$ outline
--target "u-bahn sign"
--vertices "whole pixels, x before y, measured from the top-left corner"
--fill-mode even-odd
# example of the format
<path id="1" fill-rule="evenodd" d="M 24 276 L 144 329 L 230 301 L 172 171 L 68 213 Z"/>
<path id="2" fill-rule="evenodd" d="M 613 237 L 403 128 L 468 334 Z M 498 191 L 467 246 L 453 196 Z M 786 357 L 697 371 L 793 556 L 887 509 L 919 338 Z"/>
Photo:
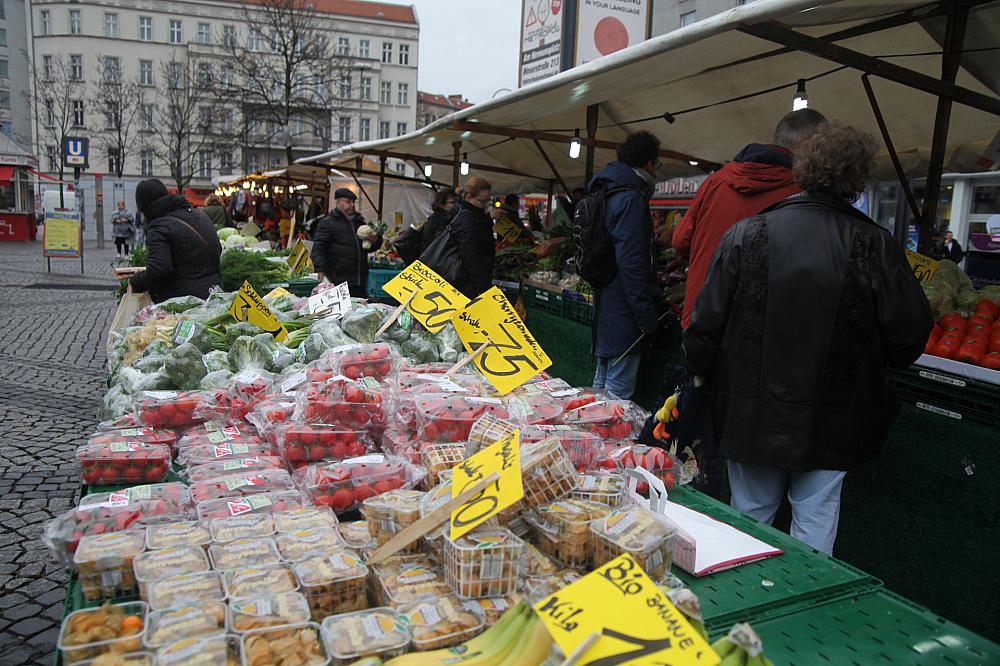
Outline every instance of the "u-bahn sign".
<path id="1" fill-rule="evenodd" d="M 89 139 L 81 137 L 70 137 L 68 136 L 64 138 L 63 153 L 63 162 L 64 166 L 78 168 L 89 168 Z"/>

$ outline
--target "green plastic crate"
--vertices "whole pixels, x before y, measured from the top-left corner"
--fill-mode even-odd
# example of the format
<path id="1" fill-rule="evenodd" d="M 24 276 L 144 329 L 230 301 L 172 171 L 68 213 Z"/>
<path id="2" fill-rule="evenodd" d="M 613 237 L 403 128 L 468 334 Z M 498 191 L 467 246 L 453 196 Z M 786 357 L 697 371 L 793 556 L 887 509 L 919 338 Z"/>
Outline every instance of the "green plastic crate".
<path id="1" fill-rule="evenodd" d="M 592 302 L 586 301 L 581 298 L 568 296 L 564 296 L 564 315 L 567 319 L 585 324 L 589 326 L 592 323 L 594 315 L 594 306 Z"/>
<path id="2" fill-rule="evenodd" d="M 528 284 L 522 284 L 522 293 L 526 307 L 562 317 L 564 313 L 564 299 L 561 293 L 559 293 Z"/>
<path id="3" fill-rule="evenodd" d="M 893 375 L 893 388 L 898 396 L 924 409 L 958 420 L 967 420 L 992 426 L 1000 426 L 1000 386 L 958 376 L 939 370 L 913 366 Z"/>
<path id="4" fill-rule="evenodd" d="M 670 492 L 670 500 L 711 516 L 784 551 L 781 555 L 698 578 L 674 567 L 674 571 L 700 599 L 703 617 L 709 632 L 726 631 L 733 623 L 753 620 L 756 616 L 801 602 L 816 603 L 841 596 L 852 591 L 880 585 L 880 581 L 852 566 L 817 551 L 781 531 L 753 520 L 716 500 L 687 486 Z"/>
<path id="5" fill-rule="evenodd" d="M 590 327 L 526 305 L 526 325 L 553 363 L 548 371 L 554 376 L 559 377 L 575 386 L 588 386 L 592 384 L 596 368 L 596 364 L 591 352 L 592 343 Z"/>
<path id="6" fill-rule="evenodd" d="M 785 666 L 813 666 L 817 664 L 844 666 L 907 665 L 920 666 L 964 666 L 1000 664 L 1000 646 L 968 630 L 956 625 L 905 599 L 885 590 L 874 590 L 811 607 L 804 607 L 792 613 L 752 622 L 753 627 L 761 637 L 767 657 L 775 663 Z"/>
<path id="7" fill-rule="evenodd" d="M 493 280 L 492 284 L 500 288 L 510 303 L 515 304 L 521 297 L 521 283 L 502 280 Z"/>
<path id="8" fill-rule="evenodd" d="M 286 288 L 295 295 L 301 297 L 306 297 L 311 295 L 313 289 L 319 284 L 318 280 L 308 278 L 290 279 Z"/>

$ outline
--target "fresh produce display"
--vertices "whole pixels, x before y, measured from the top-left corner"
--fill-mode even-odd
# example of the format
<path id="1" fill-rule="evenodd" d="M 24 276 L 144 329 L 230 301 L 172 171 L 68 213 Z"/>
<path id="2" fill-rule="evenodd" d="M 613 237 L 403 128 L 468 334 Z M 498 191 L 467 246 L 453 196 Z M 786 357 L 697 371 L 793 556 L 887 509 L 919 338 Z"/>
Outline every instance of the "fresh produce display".
<path id="1" fill-rule="evenodd" d="M 384 545 L 397 533 L 420 518 L 420 504 L 425 493 L 420 491 L 399 489 L 389 491 L 364 500 L 361 507 L 361 512 L 367 522 L 370 533 L 377 545 Z M 413 551 L 419 551 L 419 542 L 415 542 L 407 548 Z"/>
<path id="2" fill-rule="evenodd" d="M 164 647 L 183 639 L 217 635 L 226 632 L 226 605 L 221 602 L 204 602 L 193 604 L 183 604 L 174 608 L 151 612 L 146 625 L 143 641 L 148 648 L 155 649 Z"/>
<path id="3" fill-rule="evenodd" d="M 651 512 L 639 506 L 614 510 L 602 519 L 593 521 L 589 526 L 595 537 L 594 546 L 594 565 L 600 566 L 625 553 L 632 555 L 653 580 L 660 580 L 666 576 L 673 559 L 673 541 L 676 531 L 659 522 Z"/>
<path id="4" fill-rule="evenodd" d="M 334 462 L 361 456 L 375 448 L 366 430 L 350 429 L 346 426 L 330 425 L 323 423 L 302 423 L 294 422 L 277 426 L 274 430 L 274 436 L 282 456 L 289 467 L 296 469 L 305 465 L 326 461 Z"/>
<path id="5" fill-rule="evenodd" d="M 244 514 L 210 520 L 209 525 L 212 541 L 216 543 L 226 543 L 241 539 L 249 539 L 272 536 L 275 532 L 275 523 L 271 514 L 264 512 Z"/>
<path id="6" fill-rule="evenodd" d="M 420 395 L 416 401 L 416 409 L 418 433 L 421 438 L 435 442 L 455 442 L 464 441 L 468 438 L 473 425 L 482 415 L 489 413 L 500 419 L 508 419 L 510 415 L 500 399 L 491 397 L 471 396 L 446 394 L 444 395 Z"/>
<path id="7" fill-rule="evenodd" d="M 286 532 L 276 535 L 275 542 L 281 557 L 284 561 L 292 563 L 315 557 L 324 557 L 347 547 L 338 532 L 333 527 L 324 526 L 320 527 L 309 527 L 290 532 Z"/>
<path id="8" fill-rule="evenodd" d="M 214 636 L 186 638 L 170 644 L 158 650 L 156 657 L 156 666 L 241 666 L 239 642 L 234 637 L 223 635 Z"/>
<path id="9" fill-rule="evenodd" d="M 479 527 L 456 540 L 446 539 L 443 543 L 445 580 L 458 596 L 465 598 L 486 598 L 503 596 L 515 592 L 520 582 L 520 574 L 525 553 L 524 544 L 514 533 L 507 529 L 487 527 Z"/>
<path id="10" fill-rule="evenodd" d="M 421 483 L 425 475 L 423 470 L 399 458 L 375 453 L 375 455 L 326 464 L 310 465 L 295 471 L 295 480 L 314 504 L 332 508 L 337 514 L 358 508 L 368 498 L 401 488 L 412 488 Z"/>
<path id="11" fill-rule="evenodd" d="M 206 572 L 210 569 L 209 560 L 203 548 L 196 546 L 175 548 L 168 548 L 157 550 L 150 550 L 136 555 L 133 561 L 133 567 L 135 578 L 138 584 L 139 596 L 144 600 L 148 600 L 148 582 L 182 574 Z"/>
<path id="12" fill-rule="evenodd" d="M 310 617 L 310 608 L 304 596 L 296 591 L 288 593 L 256 595 L 230 601 L 228 605 L 230 629 L 239 634 L 250 631 L 278 626 L 308 622 Z"/>
<path id="13" fill-rule="evenodd" d="M 250 537 L 211 545 L 208 550 L 213 566 L 217 571 L 227 571 L 253 567 L 262 567 L 279 563 L 281 559 L 275 541 L 271 538 L 254 538 Z"/>
<path id="14" fill-rule="evenodd" d="M 305 507 L 298 509 L 293 509 L 274 513 L 273 517 L 275 528 L 278 533 L 291 533 L 306 529 L 337 528 L 338 520 L 335 514 L 328 507 Z"/>
<path id="15" fill-rule="evenodd" d="M 84 482 L 90 485 L 131 485 L 141 483 L 160 483 L 166 479 L 172 457 L 170 445 L 161 443 L 136 441 L 112 441 L 107 443 L 89 443 L 82 446 L 76 451 L 76 457 L 82 471 L 80 476 Z"/>
<path id="16" fill-rule="evenodd" d="M 590 528 L 593 522 L 607 517 L 612 510 L 607 505 L 587 500 L 573 499 L 561 499 L 541 505 L 535 511 L 528 514 L 526 519 L 534 530 L 536 540 L 542 552 L 562 563 L 565 567 L 584 570 L 588 570 L 593 567 L 595 537 Z"/>
<path id="17" fill-rule="evenodd" d="M 186 603 L 220 601 L 224 599 L 224 594 L 221 577 L 218 573 L 209 571 L 195 574 L 183 574 L 153 581 L 148 584 L 148 603 L 153 610 L 160 610 L 172 608 L 179 604 Z"/>
<path id="18" fill-rule="evenodd" d="M 79 610 L 68 615 L 64 621 L 57 642 L 64 664 L 77 664 L 106 655 L 121 655 L 142 650 L 142 633 L 146 622 L 147 606 L 144 602 L 128 602 L 117 604 L 106 603 L 97 608 Z"/>
<path id="19" fill-rule="evenodd" d="M 241 648 L 245 666 L 322 666 L 329 662 L 321 636 L 319 625 L 311 623 L 268 629 L 254 630 L 243 635 L 241 639 Z"/>
<path id="20" fill-rule="evenodd" d="M 321 621 L 328 616 L 367 608 L 367 587 L 368 569 L 356 554 L 345 548 L 340 550 L 305 559 L 292 565 L 295 576 L 310 606 L 313 619 Z"/>
<path id="21" fill-rule="evenodd" d="M 275 564 L 268 566 L 261 566 L 239 569 L 223 573 L 224 588 L 228 598 L 241 598 L 259 595 L 271 595 L 297 591 L 298 585 L 290 568 L 282 564 Z"/>
<path id="22" fill-rule="evenodd" d="M 146 531 L 146 547 L 151 550 L 192 546 L 207 547 L 212 539 L 212 535 L 208 527 L 205 523 L 197 521 L 181 521 L 147 526 Z"/>
<path id="23" fill-rule="evenodd" d="M 331 657 L 337 666 L 346 666 L 364 657 L 385 659 L 405 653 L 410 640 L 409 632 L 394 610 L 387 608 L 373 608 L 373 609 L 335 615 L 325 618 L 322 623 L 322 632 Z"/>

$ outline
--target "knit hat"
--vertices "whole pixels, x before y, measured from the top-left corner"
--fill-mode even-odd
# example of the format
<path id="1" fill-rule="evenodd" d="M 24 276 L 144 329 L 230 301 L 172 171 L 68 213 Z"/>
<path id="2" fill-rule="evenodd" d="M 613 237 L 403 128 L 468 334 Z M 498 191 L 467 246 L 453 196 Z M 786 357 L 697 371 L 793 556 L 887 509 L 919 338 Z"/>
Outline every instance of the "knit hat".
<path id="1" fill-rule="evenodd" d="M 145 212 L 150 204 L 159 199 L 168 195 L 168 192 L 163 182 L 158 179 L 149 179 L 141 182 L 136 186 L 135 199 L 138 211 Z"/>

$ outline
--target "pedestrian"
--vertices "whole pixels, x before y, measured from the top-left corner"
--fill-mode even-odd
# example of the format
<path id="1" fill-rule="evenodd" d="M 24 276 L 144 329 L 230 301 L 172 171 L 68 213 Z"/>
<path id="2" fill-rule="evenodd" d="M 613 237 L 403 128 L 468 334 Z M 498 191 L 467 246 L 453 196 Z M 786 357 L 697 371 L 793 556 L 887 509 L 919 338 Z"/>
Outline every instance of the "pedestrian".
<path id="1" fill-rule="evenodd" d="M 791 535 L 823 553 L 832 554 L 839 517 L 841 488 L 846 473 L 879 454 L 898 409 L 887 379 L 890 369 L 903 369 L 920 357 L 934 321 L 930 307 L 901 247 L 886 230 L 851 205 L 873 175 L 875 146 L 871 137 L 853 128 L 829 122 L 796 147 L 793 170 L 797 184 L 804 190 L 731 227 L 721 239 L 682 341 L 689 372 L 705 381 L 729 474 L 733 507 L 761 522 L 771 523 L 786 493 L 792 509 Z"/>
<path id="2" fill-rule="evenodd" d="M 136 234 L 133 214 L 127 210 L 125 201 L 119 201 L 117 207 L 112 216 L 112 232 L 118 260 L 129 256 L 130 245 L 135 238 Z"/>
<path id="3" fill-rule="evenodd" d="M 357 196 L 348 188 L 338 188 L 334 194 L 334 208 L 316 223 L 311 254 L 312 260 L 321 280 L 325 279 L 335 284 L 347 282 L 351 296 L 363 298 L 367 296 L 368 252 L 377 250 L 383 239 L 379 234 L 371 245 L 371 250 L 366 250 L 357 232 L 366 223 L 362 215 L 356 211 Z"/>
<path id="4" fill-rule="evenodd" d="M 421 229 L 421 245 L 420 254 L 422 254 L 444 228 L 451 222 L 458 210 L 456 203 L 457 199 L 456 191 L 451 187 L 439 189 L 435 194 L 432 203 L 432 212 Z"/>
<path id="5" fill-rule="evenodd" d="M 452 284 L 459 291 L 469 298 L 474 298 L 491 288 L 493 275 L 496 248 L 493 230 L 493 222 L 487 210 L 490 206 L 491 200 L 492 185 L 482 177 L 473 176 L 465 181 L 457 212 L 449 227 L 451 239 L 457 248 L 459 263 L 457 276 Z"/>
<path id="6" fill-rule="evenodd" d="M 936 231 L 932 233 L 930 248 L 929 247 L 930 258 L 934 260 L 940 260 L 945 258 L 945 247 L 940 233 Z"/>
<path id="7" fill-rule="evenodd" d="M 673 232 L 672 244 L 679 256 L 689 261 L 681 326 L 687 327 L 718 242 L 727 230 L 737 222 L 799 191 L 792 174 L 792 157 L 799 143 L 813 134 L 826 119 L 820 112 L 808 108 L 787 113 L 777 124 L 770 144 L 752 143 L 746 146 L 729 162 L 703 182 L 683 219 Z"/>
<path id="8" fill-rule="evenodd" d="M 208 216 L 217 230 L 227 227 L 234 227 L 228 208 L 225 206 L 217 195 L 213 194 L 207 197 L 203 209 L 204 213 Z"/>
<path id="9" fill-rule="evenodd" d="M 943 258 L 951 261 L 957 264 L 963 260 L 965 254 L 959 242 L 955 239 L 952 231 L 948 230 L 945 235 L 943 246 Z"/>
<path id="10" fill-rule="evenodd" d="M 591 193 L 603 189 L 607 192 L 603 220 L 613 241 L 616 272 L 610 282 L 595 290 L 595 315 L 593 325 L 594 349 L 597 365 L 593 386 L 607 390 L 621 399 L 630 399 L 634 393 L 642 346 L 632 344 L 642 336 L 650 338 L 658 325 L 657 302 L 657 284 L 655 272 L 655 247 L 649 201 L 655 186 L 654 176 L 659 166 L 660 141 L 650 132 L 640 131 L 629 135 L 618 148 L 616 161 L 609 162 L 588 185 Z"/>
<path id="11" fill-rule="evenodd" d="M 147 221 L 146 242 L 148 256 L 145 270 L 132 276 L 130 282 L 135 292 L 149 292 L 154 302 L 187 295 L 207 298 L 212 287 L 221 285 L 220 265 L 221 245 L 212 223 L 204 212 L 194 209 L 184 197 L 178 194 L 170 194 L 159 179 L 147 179 L 138 184 L 135 195 L 137 207 Z"/>
<path id="12" fill-rule="evenodd" d="M 146 237 L 145 228 L 146 226 L 145 221 L 141 212 L 137 210 L 135 214 L 136 238 L 136 247 L 145 246 L 145 235 Z"/>

